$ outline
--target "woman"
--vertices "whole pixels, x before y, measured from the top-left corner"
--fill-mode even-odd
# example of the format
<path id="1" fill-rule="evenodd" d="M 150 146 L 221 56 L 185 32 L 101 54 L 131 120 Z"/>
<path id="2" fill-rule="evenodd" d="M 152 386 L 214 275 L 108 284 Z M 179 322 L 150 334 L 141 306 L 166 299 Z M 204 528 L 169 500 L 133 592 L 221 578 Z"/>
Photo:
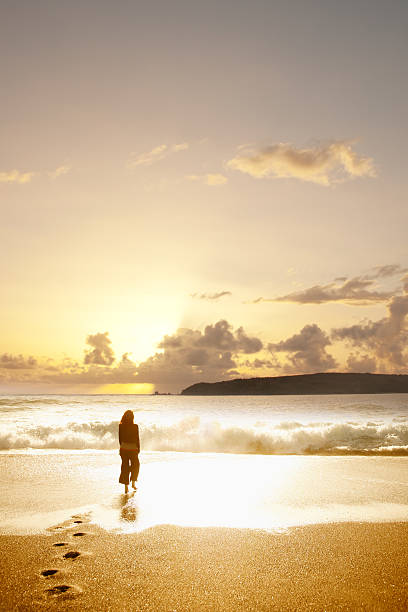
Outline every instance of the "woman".
<path id="1" fill-rule="evenodd" d="M 123 415 L 119 427 L 119 433 L 120 455 L 122 460 L 121 471 L 119 482 L 125 485 L 125 494 L 128 493 L 129 477 L 131 477 L 132 485 L 133 489 L 136 489 L 136 482 L 138 477 L 140 466 L 138 455 L 140 451 L 139 430 L 138 425 L 134 423 L 134 412 L 128 409 Z"/>

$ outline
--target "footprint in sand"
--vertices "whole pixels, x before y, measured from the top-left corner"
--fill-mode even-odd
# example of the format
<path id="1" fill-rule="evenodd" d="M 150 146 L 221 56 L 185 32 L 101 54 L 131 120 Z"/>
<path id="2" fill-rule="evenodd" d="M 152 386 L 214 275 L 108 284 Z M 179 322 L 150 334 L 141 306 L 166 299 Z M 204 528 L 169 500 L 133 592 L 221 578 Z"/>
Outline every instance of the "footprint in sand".
<path id="1" fill-rule="evenodd" d="M 42 571 L 41 574 L 44 577 L 48 577 L 55 576 L 58 572 L 59 574 L 59 570 L 55 569 L 48 569 Z"/>
<path id="2" fill-rule="evenodd" d="M 77 532 L 72 535 L 75 537 L 85 536 L 87 534 L 84 532 Z"/>
<path id="3" fill-rule="evenodd" d="M 61 533 L 63 531 L 67 531 L 71 526 L 72 528 L 72 521 L 68 520 L 64 522 L 57 525 L 52 526 L 48 528 L 49 531 L 57 533 Z"/>
<path id="4" fill-rule="evenodd" d="M 82 592 L 80 588 L 76 586 L 72 585 L 63 584 L 61 585 L 57 585 L 51 588 L 50 588 L 45 591 L 49 596 L 65 598 L 70 598 L 74 596 L 78 595 Z"/>
<path id="5" fill-rule="evenodd" d="M 58 547 L 66 546 L 69 544 L 66 542 L 56 542 L 58 543 L 54 543 L 53 546 Z"/>
<path id="6" fill-rule="evenodd" d="M 77 551 L 70 551 L 66 553 L 62 556 L 66 559 L 75 559 L 79 557 L 81 553 Z"/>
<path id="7" fill-rule="evenodd" d="M 73 515 L 72 514 L 71 519 L 74 519 L 73 522 L 78 524 L 81 523 L 89 523 L 90 521 L 91 515 L 90 511 L 89 513 L 83 514 L 84 515 L 80 514 Z"/>

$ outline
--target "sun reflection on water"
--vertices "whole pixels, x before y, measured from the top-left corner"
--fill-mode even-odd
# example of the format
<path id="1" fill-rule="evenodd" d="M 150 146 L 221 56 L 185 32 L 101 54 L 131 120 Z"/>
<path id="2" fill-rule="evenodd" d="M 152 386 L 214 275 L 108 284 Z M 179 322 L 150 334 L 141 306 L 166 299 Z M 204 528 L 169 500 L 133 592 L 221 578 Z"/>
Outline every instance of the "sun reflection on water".
<path id="1" fill-rule="evenodd" d="M 408 521 L 407 457 L 335 457 L 292 455 L 245 455 L 210 453 L 162 452 L 141 452 L 140 480 L 137 492 L 123 495 L 123 486 L 119 485 L 120 457 L 114 452 L 70 453 L 61 451 L 55 454 L 17 455 L 3 458 L 3 487 L 7 494 L 2 500 L 2 520 L 0 532 L 13 534 L 42 533 L 70 515 L 86 513 L 92 522 L 107 530 L 122 533 L 136 532 L 161 524 L 172 524 L 180 526 L 246 528 L 276 531 L 300 525 L 345 521 Z M 25 480 L 19 477 L 25 473 Z"/>
<path id="2" fill-rule="evenodd" d="M 122 494 L 116 498 L 115 507 L 98 507 L 94 513 L 94 520 L 106 529 L 127 533 L 138 531 L 161 524 L 195 527 L 220 527 L 280 530 L 296 525 L 336 521 L 363 520 L 384 520 L 391 515 L 396 520 L 408 520 L 408 499 L 402 499 L 403 503 L 391 503 L 385 498 L 366 497 L 359 480 L 351 481 L 349 476 L 343 478 L 333 471 L 334 463 L 330 462 L 331 476 L 327 472 L 321 458 L 289 456 L 197 455 L 182 453 L 173 455 L 166 461 L 156 461 L 142 466 L 142 479 L 137 491 L 126 496 Z"/>

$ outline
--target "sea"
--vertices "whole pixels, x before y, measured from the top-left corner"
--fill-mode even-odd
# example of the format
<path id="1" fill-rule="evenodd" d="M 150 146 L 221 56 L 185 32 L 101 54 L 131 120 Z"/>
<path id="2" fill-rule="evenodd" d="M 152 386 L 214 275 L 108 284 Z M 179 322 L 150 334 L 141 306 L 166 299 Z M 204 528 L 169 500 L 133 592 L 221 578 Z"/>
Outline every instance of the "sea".
<path id="1" fill-rule="evenodd" d="M 307 524 L 349 521 L 408 521 L 408 394 L 376 395 L 272 396 L 88 395 L 0 395 L 0 533 L 11 534 L 46 533 L 71 516 L 81 515 L 105 529 L 122 533 L 130 533 L 163 524 L 186 526 L 243 528 L 281 531 Z M 118 424 L 123 412 L 132 409 L 140 429 L 141 447 L 141 468 L 137 491 L 125 496 L 119 483 Z"/>

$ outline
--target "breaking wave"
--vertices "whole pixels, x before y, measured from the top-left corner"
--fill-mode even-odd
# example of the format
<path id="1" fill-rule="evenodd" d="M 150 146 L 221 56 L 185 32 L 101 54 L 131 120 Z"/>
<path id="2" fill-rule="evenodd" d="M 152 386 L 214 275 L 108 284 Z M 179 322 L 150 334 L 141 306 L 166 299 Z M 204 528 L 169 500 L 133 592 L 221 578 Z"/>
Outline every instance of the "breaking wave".
<path id="1" fill-rule="evenodd" d="M 295 421 L 287 421 L 271 426 L 261 423 L 246 427 L 228 427 L 216 422 L 202 421 L 199 416 L 179 421 L 170 425 L 141 425 L 141 444 L 143 450 L 166 451 L 237 453 L 252 454 L 327 454 L 340 455 L 349 454 L 366 455 L 408 455 L 408 424 L 406 420 L 402 422 L 396 419 L 388 424 L 371 422 L 361 423 L 356 422 L 338 423 L 327 422 L 306 424 Z M 0 434 L 0 450 L 27 449 L 55 449 L 78 450 L 93 449 L 106 450 L 118 448 L 117 432 L 118 421 L 105 422 L 79 423 L 72 422 L 62 427 L 39 426 L 22 428 L 12 432 Z"/>

